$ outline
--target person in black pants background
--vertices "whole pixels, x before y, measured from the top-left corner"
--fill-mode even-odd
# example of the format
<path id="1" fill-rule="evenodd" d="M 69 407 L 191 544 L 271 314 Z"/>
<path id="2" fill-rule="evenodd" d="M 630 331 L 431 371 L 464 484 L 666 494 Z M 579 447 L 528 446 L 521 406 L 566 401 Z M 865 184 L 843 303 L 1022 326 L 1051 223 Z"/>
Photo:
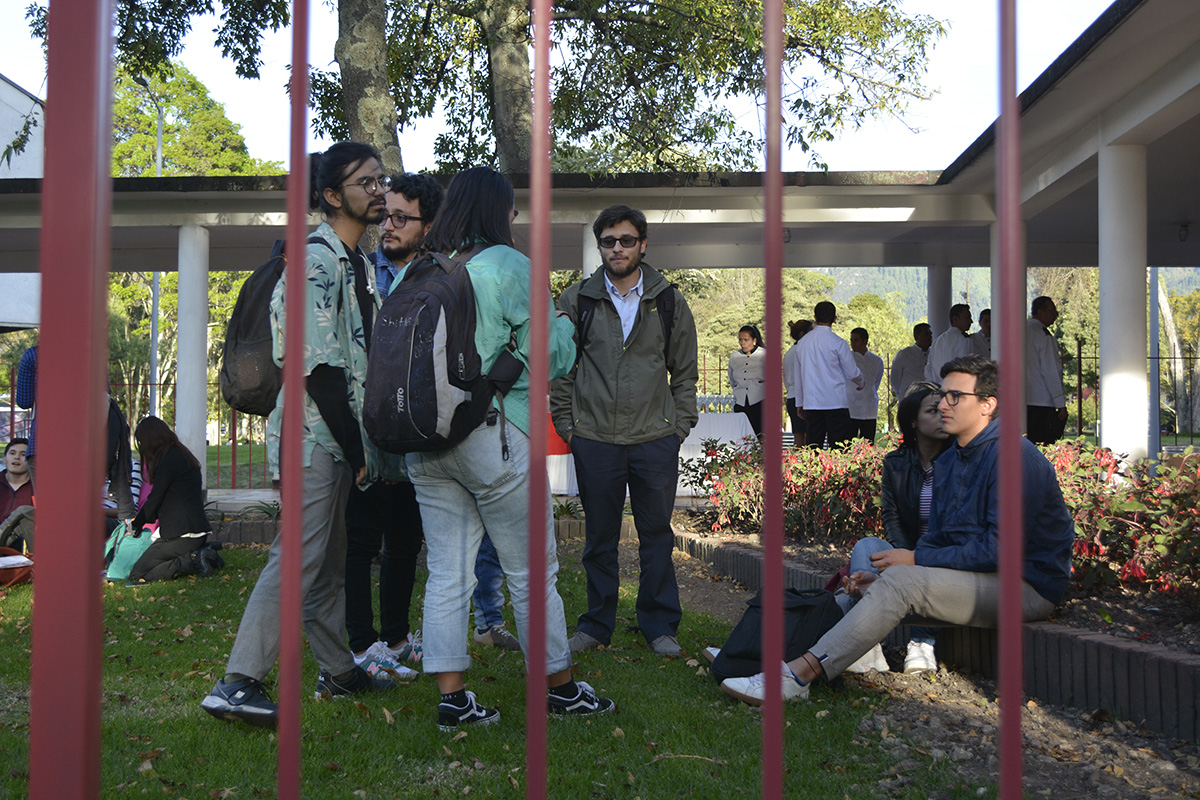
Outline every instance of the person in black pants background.
<path id="1" fill-rule="evenodd" d="M 157 417 L 150 416 L 140 421 L 134 434 L 147 479 L 154 486 L 142 507 L 129 525 L 135 531 L 157 520 L 159 526 L 151 535 L 153 542 L 136 562 L 129 575 L 130 582 L 149 582 L 170 579 L 193 573 L 207 577 L 223 564 L 215 550 L 206 544 L 212 529 L 203 509 L 201 470 L 199 461 L 179 440 L 173 430 Z"/>

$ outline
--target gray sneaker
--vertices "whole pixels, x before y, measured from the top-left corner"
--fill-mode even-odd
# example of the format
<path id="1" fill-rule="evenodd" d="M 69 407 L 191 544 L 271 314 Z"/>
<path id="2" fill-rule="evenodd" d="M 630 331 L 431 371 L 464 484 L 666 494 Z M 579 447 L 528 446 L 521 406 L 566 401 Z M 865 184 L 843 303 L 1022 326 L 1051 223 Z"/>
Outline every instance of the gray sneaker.
<path id="1" fill-rule="evenodd" d="M 674 636 L 663 635 L 648 643 L 650 648 L 656 655 L 676 657 L 682 655 L 682 650 L 678 642 Z"/>
<path id="2" fill-rule="evenodd" d="M 491 646 L 510 651 L 521 651 L 521 646 L 518 638 L 509 632 L 504 625 L 496 625 L 483 630 L 475 629 L 473 638 L 476 644 L 484 646 Z"/>
<path id="3" fill-rule="evenodd" d="M 606 645 L 588 634 L 578 630 L 568 641 L 570 652 L 575 653 L 604 646 Z"/>

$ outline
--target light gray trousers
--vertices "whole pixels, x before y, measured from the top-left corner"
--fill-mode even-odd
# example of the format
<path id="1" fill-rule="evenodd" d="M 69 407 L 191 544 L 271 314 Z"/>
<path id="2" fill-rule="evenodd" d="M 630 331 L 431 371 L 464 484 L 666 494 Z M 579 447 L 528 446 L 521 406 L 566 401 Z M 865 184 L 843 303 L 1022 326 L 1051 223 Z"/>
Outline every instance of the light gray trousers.
<path id="1" fill-rule="evenodd" d="M 311 466 L 303 469 L 302 539 L 302 621 L 315 659 L 321 669 L 336 675 L 347 672 L 354 667 L 353 657 L 346 643 L 344 577 L 346 550 L 345 508 L 352 481 L 352 472 L 348 463 L 336 460 L 322 447 L 316 446 L 312 452 Z M 241 674 L 261 680 L 278 660 L 280 643 L 280 603 L 282 534 L 277 535 L 270 549 L 268 560 L 248 601 L 230 657 L 227 672 Z"/>
<path id="2" fill-rule="evenodd" d="M 827 678 L 835 677 L 882 640 L 906 618 L 918 617 L 929 622 L 972 627 L 996 627 L 999 616 L 1000 579 L 998 574 L 916 566 L 894 566 L 887 569 L 869 587 L 861 600 L 810 649 L 821 660 Z M 1047 618 L 1056 606 L 1036 592 L 1028 582 L 1022 581 L 1022 620 L 1032 621 Z"/>

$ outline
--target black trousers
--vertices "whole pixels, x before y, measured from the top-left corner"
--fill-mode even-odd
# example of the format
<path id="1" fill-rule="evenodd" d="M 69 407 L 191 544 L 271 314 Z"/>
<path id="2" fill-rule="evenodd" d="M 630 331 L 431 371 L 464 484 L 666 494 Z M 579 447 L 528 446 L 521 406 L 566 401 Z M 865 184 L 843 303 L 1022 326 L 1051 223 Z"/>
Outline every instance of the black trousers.
<path id="1" fill-rule="evenodd" d="M 873 442 L 876 436 L 877 430 L 877 419 L 859 419 L 851 418 L 851 423 L 852 431 L 851 438 L 860 438 L 865 439 L 869 442 Z"/>
<path id="2" fill-rule="evenodd" d="M 744 413 L 749 422 L 756 437 L 761 437 L 762 431 L 762 409 L 763 403 L 761 401 L 757 403 L 745 406 L 735 404 L 734 409 L 735 413 Z"/>
<path id="3" fill-rule="evenodd" d="M 1027 437 L 1030 441 L 1043 446 L 1053 444 L 1061 438 L 1065 429 L 1066 420 L 1059 418 L 1058 408 L 1029 405 L 1027 409 L 1027 416 L 1026 425 Z"/>
<path id="4" fill-rule="evenodd" d="M 796 402 L 794 398 L 788 398 L 786 401 L 786 410 L 791 422 L 793 435 L 798 438 L 802 434 L 807 433 L 807 423 L 805 419 L 801 418 L 796 406 Z"/>
<path id="5" fill-rule="evenodd" d="M 588 609 L 578 620 L 577 629 L 608 645 L 616 625 L 619 586 L 618 547 L 627 486 L 639 543 L 640 578 L 636 607 L 638 625 L 647 642 L 677 632 L 682 613 L 673 562 L 674 536 L 670 522 L 674 504 L 678 473 L 679 439 L 673 434 L 659 440 L 631 445 L 614 445 L 573 436 L 571 445 L 585 518 L 585 543 L 582 560 L 586 572 Z"/>
<path id="6" fill-rule="evenodd" d="M 806 417 L 808 426 L 807 435 L 807 446 L 819 448 L 823 448 L 827 437 L 830 447 L 838 447 L 852 437 L 853 430 L 848 408 L 816 410 L 806 409 Z"/>
<path id="7" fill-rule="evenodd" d="M 141 581 L 150 582 L 172 579 L 195 572 L 196 568 L 191 558 L 191 553 L 207 544 L 208 536 L 201 537 L 183 537 L 167 540 L 160 540 L 150 545 L 134 565 L 128 577 L 130 583 Z"/>
<path id="8" fill-rule="evenodd" d="M 345 571 L 346 625 L 350 649 L 358 653 L 380 639 L 393 646 L 406 639 L 409 632 L 409 615 L 415 582 L 416 562 L 424 539 L 420 511 L 412 484 L 404 481 L 389 486 L 381 481 L 362 491 L 352 487 L 346 508 L 347 545 Z M 380 627 L 375 629 L 371 577 L 371 561 L 382 552 L 380 563 L 379 615 Z"/>

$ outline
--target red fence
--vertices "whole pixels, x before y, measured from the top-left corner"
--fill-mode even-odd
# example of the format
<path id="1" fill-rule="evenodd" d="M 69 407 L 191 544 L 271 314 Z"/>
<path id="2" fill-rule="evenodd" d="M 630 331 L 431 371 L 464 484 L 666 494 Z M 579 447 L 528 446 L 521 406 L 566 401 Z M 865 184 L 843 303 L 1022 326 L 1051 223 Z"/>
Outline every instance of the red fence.
<path id="1" fill-rule="evenodd" d="M 43 503 L 38 524 L 69 533 L 40 540 L 31 683 L 30 796 L 38 800 L 82 800 L 99 797 L 101 616 L 94 547 L 84 542 L 101 467 L 105 349 L 105 295 L 110 247 L 111 180 L 108 175 L 111 122 L 113 4 L 110 0 L 54 0 L 49 9 L 49 62 L 43 219 L 71 207 L 76 236 L 62 237 L 52 225 L 42 227 L 41 270 L 73 291 L 43 295 L 40 451 Z M 1001 431 L 1001 573 L 1004 577 L 1000 631 L 1001 743 L 1001 796 L 1014 800 L 1021 795 L 1021 642 L 1020 629 L 1021 471 L 1018 427 L 1010 426 Z M 300 718 L 300 417 L 290 412 L 284 418 L 283 547 L 279 689 L 278 796 L 299 798 Z M 1015 99 L 1015 0 L 1001 0 L 1001 117 L 998 180 L 1003 351 L 1017 357 L 1001 366 L 1007 375 L 1023 374 L 1023 289 L 1018 202 L 1018 120 Z M 782 224 L 781 109 L 783 0 L 764 1 L 764 25 L 767 147 L 764 192 L 765 317 L 769 328 L 781 331 Z M 549 0 L 534 0 L 535 114 L 531 183 L 533 286 L 548 286 L 550 201 L 549 130 Z M 544 609 L 534 602 L 529 646 L 526 796 L 545 798 Z M 782 509 L 778 501 L 767 504 L 764 529 L 764 662 L 782 660 Z M 307 70 L 295 70 L 292 77 L 291 172 L 288 194 L 288 248 L 299 253 L 305 236 L 307 169 L 305 149 Z M 780 671 L 768 668 L 762 751 L 762 796 L 783 797 L 782 714 Z M 545 483 L 530 481 L 530 597 L 542 597 Z M 544 472 L 545 394 L 531 392 L 531 471 Z M 780 498 L 781 435 L 775 425 L 764 436 L 766 497 Z M 307 64 L 308 2 L 293 3 L 293 64 Z M 303 261 L 289 263 L 288 317 L 302 319 Z M 766 415 L 781 416 L 781 364 L 773 359 L 767 369 Z M 301 409 L 300 361 L 285 365 L 286 409 Z M 546 292 L 533 290 L 533 341 L 546 341 Z M 532 385 L 544 385 L 547 375 L 546 348 L 532 347 Z M 61 671 L 61 631 L 74 630 L 72 670 Z M 302 325 L 287 332 L 287 351 L 301 351 Z M 1020 407 L 1020 380 L 1012 380 L 1006 401 Z"/>

